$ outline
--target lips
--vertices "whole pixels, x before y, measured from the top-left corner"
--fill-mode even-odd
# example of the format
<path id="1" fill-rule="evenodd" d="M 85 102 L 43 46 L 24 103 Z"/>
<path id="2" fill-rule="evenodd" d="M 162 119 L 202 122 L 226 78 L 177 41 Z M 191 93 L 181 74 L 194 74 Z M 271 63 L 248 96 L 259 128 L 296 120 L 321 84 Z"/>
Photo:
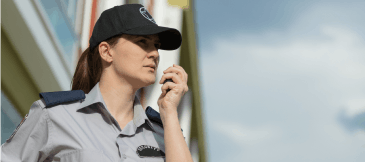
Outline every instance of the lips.
<path id="1" fill-rule="evenodd" d="M 146 66 L 144 67 L 151 69 L 148 71 L 152 70 L 150 71 L 155 72 L 155 68 L 154 67 Z"/>
<path id="2" fill-rule="evenodd" d="M 155 70 L 155 65 L 153 64 L 151 64 L 144 67 L 149 67 Z"/>

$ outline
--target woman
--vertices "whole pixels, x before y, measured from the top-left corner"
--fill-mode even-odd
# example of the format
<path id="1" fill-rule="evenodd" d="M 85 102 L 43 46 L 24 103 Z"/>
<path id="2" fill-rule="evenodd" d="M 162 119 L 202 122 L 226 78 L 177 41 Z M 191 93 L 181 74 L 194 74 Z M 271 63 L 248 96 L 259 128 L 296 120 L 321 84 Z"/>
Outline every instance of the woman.
<path id="1" fill-rule="evenodd" d="M 157 26 L 152 17 L 142 5 L 136 4 L 130 4 L 115 7 L 104 11 L 96 23 L 90 41 L 90 46 L 83 53 L 79 61 L 73 78 L 72 91 L 48 92 L 40 93 L 41 99 L 33 103 L 28 115 L 21 123 L 6 143 L 2 145 L 2 161 L 86 161 L 90 162 L 97 161 L 149 161 L 160 162 L 192 161 L 191 155 L 183 137 L 177 117 L 177 107 L 182 97 L 188 90 L 187 82 L 188 76 L 182 67 L 175 65 L 166 69 L 159 83 L 163 85 L 161 89 L 162 93 L 158 100 L 160 115 L 149 106 L 145 111 L 136 95 L 138 89 L 153 84 L 156 79 L 156 72 L 159 62 L 159 56 L 158 49 L 173 50 L 178 48 L 181 44 L 181 33 L 175 29 Z M 168 79 L 172 79 L 173 82 L 163 83 Z"/>

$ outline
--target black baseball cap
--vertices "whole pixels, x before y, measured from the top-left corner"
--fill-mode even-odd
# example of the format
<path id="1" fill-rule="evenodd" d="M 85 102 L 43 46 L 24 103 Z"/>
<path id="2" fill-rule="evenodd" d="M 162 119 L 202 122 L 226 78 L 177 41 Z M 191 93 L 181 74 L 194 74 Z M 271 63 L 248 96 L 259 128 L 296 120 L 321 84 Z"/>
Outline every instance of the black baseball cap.
<path id="1" fill-rule="evenodd" d="M 116 35 L 122 34 L 137 35 L 149 35 L 158 34 L 161 44 L 160 49 L 167 50 L 174 50 L 180 47 L 182 39 L 181 34 L 177 29 L 159 26 L 156 23 L 152 17 L 144 6 L 140 4 L 127 4 L 123 5 L 117 6 L 103 11 L 99 18 L 95 24 L 91 37 L 89 41 L 90 45 L 90 50 L 94 49 L 98 44 Z"/>

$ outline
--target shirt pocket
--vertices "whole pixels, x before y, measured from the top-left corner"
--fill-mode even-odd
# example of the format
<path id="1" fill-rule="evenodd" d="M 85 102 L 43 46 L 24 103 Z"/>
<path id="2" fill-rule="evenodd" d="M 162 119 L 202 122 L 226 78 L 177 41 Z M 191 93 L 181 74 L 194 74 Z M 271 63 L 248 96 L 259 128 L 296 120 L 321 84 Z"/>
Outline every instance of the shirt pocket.
<path id="1" fill-rule="evenodd" d="M 103 152 L 99 150 L 76 150 L 71 152 L 70 152 L 60 156 L 60 162 L 107 162 L 109 161 L 105 156 Z"/>

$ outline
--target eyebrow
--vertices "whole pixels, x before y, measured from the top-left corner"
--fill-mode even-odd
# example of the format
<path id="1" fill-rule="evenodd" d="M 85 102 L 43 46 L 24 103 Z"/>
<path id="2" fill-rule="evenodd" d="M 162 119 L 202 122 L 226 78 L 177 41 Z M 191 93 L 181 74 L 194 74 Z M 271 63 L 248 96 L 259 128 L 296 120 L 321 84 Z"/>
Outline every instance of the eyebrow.
<path id="1" fill-rule="evenodd" d="M 143 37 L 147 39 L 151 40 L 153 39 L 149 36 L 141 35 L 136 38 L 140 37 Z M 156 41 L 157 43 L 161 43 L 159 37 Z"/>

